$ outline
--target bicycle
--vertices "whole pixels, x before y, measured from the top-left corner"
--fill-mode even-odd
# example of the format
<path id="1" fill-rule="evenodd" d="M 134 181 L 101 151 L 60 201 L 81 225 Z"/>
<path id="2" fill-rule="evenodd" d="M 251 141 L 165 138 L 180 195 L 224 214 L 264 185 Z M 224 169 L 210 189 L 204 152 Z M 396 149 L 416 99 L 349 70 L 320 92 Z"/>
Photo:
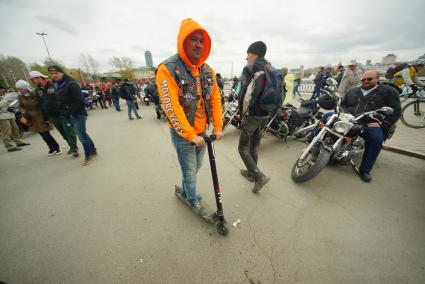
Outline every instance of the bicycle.
<path id="1" fill-rule="evenodd" d="M 401 103 L 405 102 L 406 100 L 411 98 L 415 98 L 416 94 L 409 86 L 405 85 L 400 89 L 402 89 L 402 93 L 400 93 L 399 98 Z"/>
<path id="2" fill-rule="evenodd" d="M 419 88 L 416 93 L 408 97 L 415 99 L 403 106 L 400 119 L 402 123 L 408 127 L 415 128 L 425 128 L 425 91 L 423 88 Z"/>

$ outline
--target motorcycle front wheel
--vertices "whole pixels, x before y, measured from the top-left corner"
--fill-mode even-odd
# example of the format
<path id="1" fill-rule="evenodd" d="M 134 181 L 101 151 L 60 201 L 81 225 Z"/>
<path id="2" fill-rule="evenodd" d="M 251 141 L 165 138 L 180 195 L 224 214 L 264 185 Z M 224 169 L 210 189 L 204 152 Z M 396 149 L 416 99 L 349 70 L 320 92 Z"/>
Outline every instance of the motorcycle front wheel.
<path id="1" fill-rule="evenodd" d="M 318 145 L 312 148 L 306 157 L 302 160 L 298 159 L 295 163 L 292 170 L 291 176 L 294 181 L 298 183 L 307 181 L 313 178 L 320 173 L 320 172 L 327 164 L 331 156 L 330 152 L 324 148 L 322 144 L 318 144 Z"/>

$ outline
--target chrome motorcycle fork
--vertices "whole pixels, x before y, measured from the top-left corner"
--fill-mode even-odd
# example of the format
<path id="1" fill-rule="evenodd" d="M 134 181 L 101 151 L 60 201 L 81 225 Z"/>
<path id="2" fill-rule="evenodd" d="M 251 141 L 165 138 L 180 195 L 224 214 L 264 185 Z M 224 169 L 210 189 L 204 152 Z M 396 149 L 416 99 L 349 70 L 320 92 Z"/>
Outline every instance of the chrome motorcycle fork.
<path id="1" fill-rule="evenodd" d="M 337 116 L 336 114 L 333 114 L 328 120 L 326 124 L 323 126 L 322 127 L 321 131 L 315 136 L 309 145 L 302 153 L 299 159 L 304 160 L 307 155 L 312 147 L 320 140 L 322 140 L 323 135 L 324 137 L 325 132 L 332 132 L 332 131 L 329 127 Z"/>
<path id="2" fill-rule="evenodd" d="M 323 126 L 321 130 L 313 139 L 310 143 L 307 148 L 305 148 L 301 155 L 299 159 L 301 160 L 305 159 L 305 158 L 311 149 L 318 141 L 322 140 L 322 138 L 324 135 L 329 129 L 327 126 Z"/>
<path id="3" fill-rule="evenodd" d="M 308 126 L 300 129 L 294 133 L 294 135 L 298 135 L 296 134 L 306 131 L 310 131 L 308 130 L 313 129 L 317 126 L 314 124 L 312 124 Z"/>

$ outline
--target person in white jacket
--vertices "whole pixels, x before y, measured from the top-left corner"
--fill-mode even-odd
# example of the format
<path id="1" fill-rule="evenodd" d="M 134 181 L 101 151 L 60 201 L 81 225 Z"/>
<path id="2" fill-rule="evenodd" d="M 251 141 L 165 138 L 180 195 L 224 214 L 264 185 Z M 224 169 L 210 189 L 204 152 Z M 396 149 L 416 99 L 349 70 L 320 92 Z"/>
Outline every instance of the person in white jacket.
<path id="1" fill-rule="evenodd" d="M 338 88 L 338 92 L 342 97 L 350 90 L 361 85 L 362 73 L 363 73 L 361 69 L 359 68 L 356 60 L 351 60 L 350 65 L 349 63 L 348 67 L 343 76 L 340 84 Z"/>

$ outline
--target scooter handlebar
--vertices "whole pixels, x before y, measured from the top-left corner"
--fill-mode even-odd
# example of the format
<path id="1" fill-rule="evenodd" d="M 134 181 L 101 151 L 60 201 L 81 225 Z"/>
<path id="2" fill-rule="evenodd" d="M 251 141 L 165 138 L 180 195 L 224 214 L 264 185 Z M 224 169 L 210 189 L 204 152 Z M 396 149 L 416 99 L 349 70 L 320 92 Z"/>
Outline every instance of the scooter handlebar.
<path id="1" fill-rule="evenodd" d="M 216 135 L 211 135 L 209 136 L 202 136 L 207 143 L 210 142 L 214 142 L 216 139 Z M 191 142 L 191 145 L 195 146 L 196 144 L 193 142 Z"/>

